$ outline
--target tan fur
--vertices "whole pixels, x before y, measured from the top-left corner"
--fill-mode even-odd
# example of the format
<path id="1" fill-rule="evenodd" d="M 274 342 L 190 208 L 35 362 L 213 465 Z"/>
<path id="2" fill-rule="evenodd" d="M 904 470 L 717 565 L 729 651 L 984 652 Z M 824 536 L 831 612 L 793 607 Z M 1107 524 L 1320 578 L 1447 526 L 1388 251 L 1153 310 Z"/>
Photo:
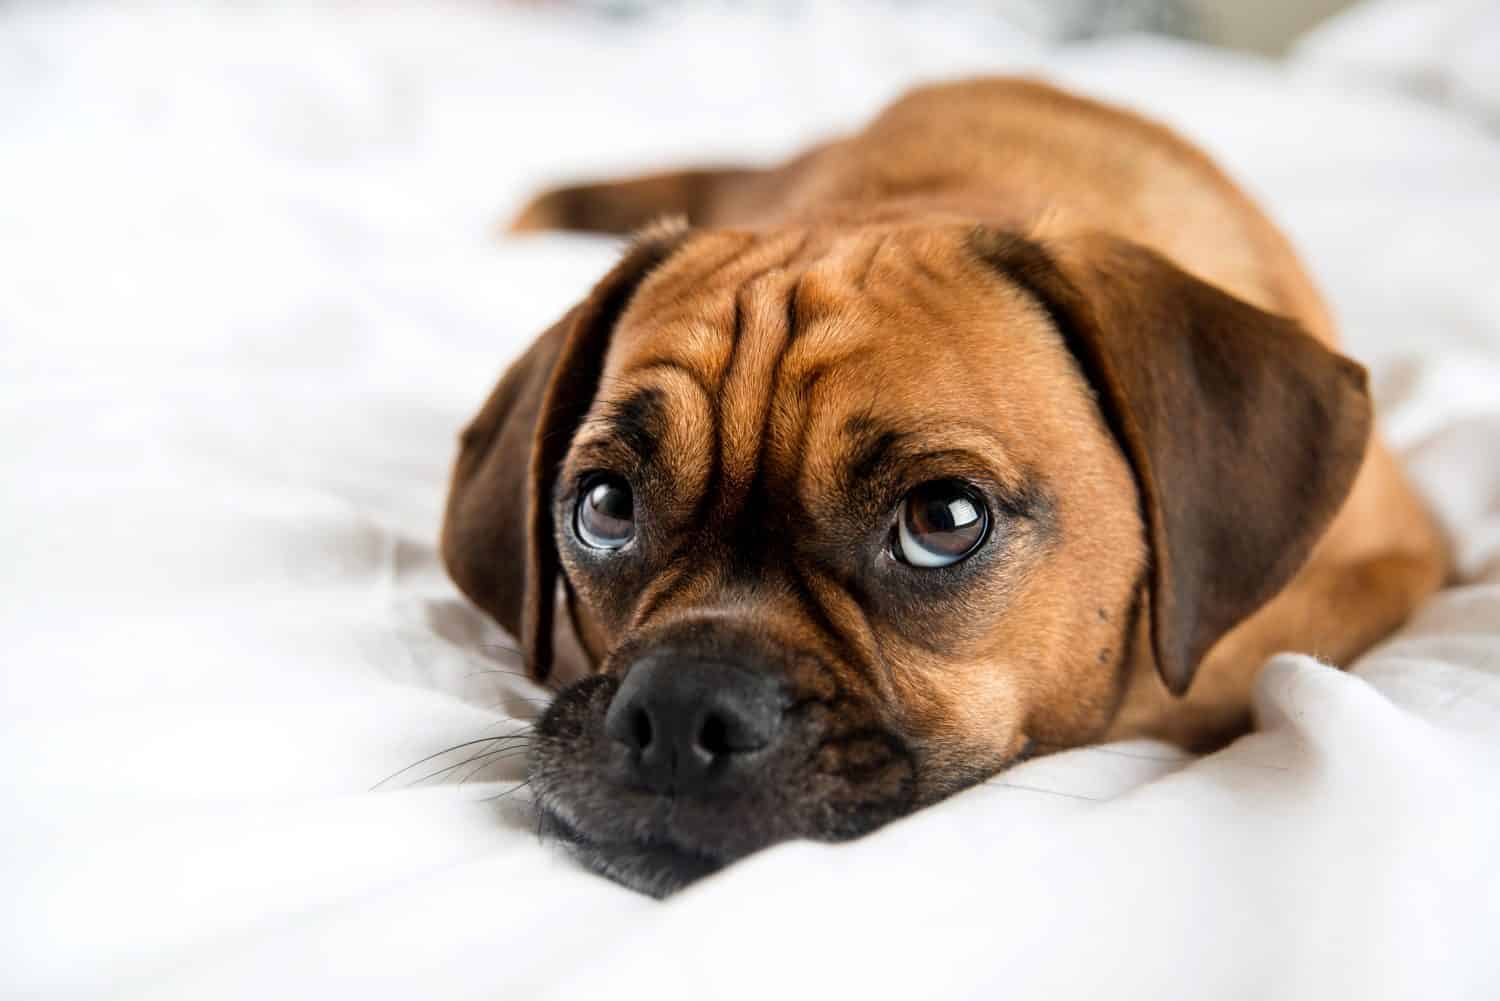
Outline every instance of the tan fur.
<path id="1" fill-rule="evenodd" d="M 1310 651 L 1342 666 L 1391 631 L 1445 578 L 1449 561 L 1439 532 L 1383 444 L 1374 439 L 1345 503 L 1290 584 L 1211 648 L 1184 697 L 1173 696 L 1159 679 L 1145 604 L 1149 553 L 1131 469 L 1068 348 L 1035 300 L 988 271 L 965 247 L 974 224 L 1018 232 L 1052 249 L 1064 268 L 1101 232 L 1150 248 L 1202 281 L 1267 312 L 1286 316 L 1325 346 L 1337 343 L 1329 314 L 1287 242 L 1260 211 L 1204 155 L 1167 130 L 1132 114 L 1023 80 L 981 80 L 916 90 L 855 136 L 817 148 L 780 169 L 692 171 L 549 192 L 522 211 L 513 228 L 632 229 L 663 213 L 684 212 L 696 228 L 640 283 L 614 327 L 596 396 L 565 460 L 564 475 L 577 471 L 595 418 L 635 389 L 659 388 L 673 417 L 663 450 L 685 505 L 697 502 L 716 459 L 703 429 L 720 414 L 722 475 L 709 502 L 732 512 L 758 477 L 806 513 L 805 530 L 842 523 L 836 478 L 849 457 L 840 431 L 849 419 L 872 413 L 925 430 L 934 445 L 981 453 L 996 477 L 1045 490 L 1051 506 L 1051 530 L 1011 540 L 1008 572 L 960 598 L 962 615 L 936 645 L 915 643 L 882 624 L 812 558 L 804 568 L 818 602 L 855 652 L 838 662 L 884 665 L 844 683 L 865 687 L 937 763 L 1000 765 L 1028 744 L 1045 750 L 1107 737 L 1158 735 L 1191 746 L 1210 746 L 1244 729 L 1253 677 L 1268 655 L 1284 649 Z M 695 616 L 750 617 L 810 648 L 827 647 L 804 604 L 775 586 L 735 590 L 705 577 L 700 553 L 691 553 L 646 585 L 628 618 L 608 622 L 564 553 L 585 647 L 600 661 L 614 644 Z"/>

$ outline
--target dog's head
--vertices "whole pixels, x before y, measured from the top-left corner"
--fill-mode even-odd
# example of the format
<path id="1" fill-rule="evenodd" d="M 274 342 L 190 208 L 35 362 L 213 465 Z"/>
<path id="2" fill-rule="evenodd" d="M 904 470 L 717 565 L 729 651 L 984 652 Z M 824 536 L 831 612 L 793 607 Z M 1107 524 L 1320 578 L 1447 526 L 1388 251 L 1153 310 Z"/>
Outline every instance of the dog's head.
<path id="1" fill-rule="evenodd" d="M 777 840 L 850 838 L 992 774 L 1029 753 L 1086 743 L 1111 723 L 1131 664 L 1149 657 L 1172 692 L 1185 691 L 1204 652 L 1287 583 L 1339 507 L 1361 462 L 1371 419 L 1362 371 L 1283 321 L 1199 281 L 1145 248 L 1095 235 L 1044 247 L 1021 237 L 961 226 L 890 227 L 840 233 L 652 231 L 641 238 L 594 290 L 511 368 L 462 439 L 444 531 L 443 555 L 459 587 L 521 640 L 532 673 L 547 677 L 559 587 L 594 672 L 563 690 L 537 726 L 530 776 L 543 815 L 598 870 L 658 894 Z"/>

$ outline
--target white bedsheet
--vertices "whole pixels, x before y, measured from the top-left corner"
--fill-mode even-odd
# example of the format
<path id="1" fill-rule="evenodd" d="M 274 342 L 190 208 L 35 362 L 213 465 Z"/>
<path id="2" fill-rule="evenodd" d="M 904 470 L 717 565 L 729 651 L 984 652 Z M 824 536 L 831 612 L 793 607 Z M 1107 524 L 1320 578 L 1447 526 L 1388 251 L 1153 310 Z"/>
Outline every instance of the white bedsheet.
<path id="1" fill-rule="evenodd" d="M 817 7 L 795 22 L 711 12 L 625 33 L 486 5 L 411 7 L 22 5 L 0 7 L 0 996 L 21 998 L 938 997 L 1482 998 L 1500 996 L 1500 139 L 1474 119 L 1309 71 L 1145 40 L 1048 51 L 976 18 Z M 521 757 L 480 761 L 413 785 L 443 757 L 369 791 L 380 779 L 445 746 L 519 728 L 543 694 L 513 676 L 505 638 L 458 598 L 432 551 L 453 436 L 508 359 L 608 264 L 608 241 L 555 237 L 498 242 L 492 225 L 541 179 L 685 159 L 773 156 L 861 118 L 914 79 L 1039 66 L 1062 81 L 1166 116 L 1223 159 L 1288 227 L 1337 306 L 1351 351 L 1373 365 L 1384 421 L 1455 536 L 1464 579 L 1349 675 L 1288 654 L 1270 663 L 1257 690 L 1262 731 L 1202 761 L 1145 741 L 1042 758 L 850 846 L 778 846 L 660 905 L 590 875 L 535 837 L 522 792 L 494 801 L 522 775 Z"/>

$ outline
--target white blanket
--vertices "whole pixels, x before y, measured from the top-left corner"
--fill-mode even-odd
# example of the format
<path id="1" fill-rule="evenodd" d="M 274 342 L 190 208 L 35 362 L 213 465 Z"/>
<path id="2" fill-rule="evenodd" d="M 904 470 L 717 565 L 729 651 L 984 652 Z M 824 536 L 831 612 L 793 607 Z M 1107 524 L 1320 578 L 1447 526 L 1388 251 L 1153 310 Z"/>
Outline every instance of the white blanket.
<path id="1" fill-rule="evenodd" d="M 0 5 L 0 997 L 289 998 L 747 997 L 1476 998 L 1500 996 L 1500 157 L 1500 142 L 1475 119 L 1329 74 L 1147 40 L 1048 51 L 978 16 L 813 7 L 793 21 L 715 11 L 627 29 L 496 6 Z M 1287 654 L 1266 667 L 1256 695 L 1261 732 L 1201 761 L 1148 741 L 1078 751 L 1032 762 L 852 845 L 784 844 L 660 904 L 613 886 L 537 840 L 521 789 L 522 757 L 465 760 L 463 749 L 376 783 L 441 748 L 519 728 L 545 694 L 519 680 L 504 636 L 461 600 L 436 563 L 433 544 L 455 433 L 508 360 L 608 265 L 610 242 L 576 238 L 496 239 L 492 225 L 542 180 L 672 161 L 770 157 L 861 119 L 914 79 L 1025 67 L 1168 118 L 1219 156 L 1283 221 L 1332 296 L 1353 353 L 1373 365 L 1384 423 L 1453 533 L 1464 579 L 1348 675 Z"/>

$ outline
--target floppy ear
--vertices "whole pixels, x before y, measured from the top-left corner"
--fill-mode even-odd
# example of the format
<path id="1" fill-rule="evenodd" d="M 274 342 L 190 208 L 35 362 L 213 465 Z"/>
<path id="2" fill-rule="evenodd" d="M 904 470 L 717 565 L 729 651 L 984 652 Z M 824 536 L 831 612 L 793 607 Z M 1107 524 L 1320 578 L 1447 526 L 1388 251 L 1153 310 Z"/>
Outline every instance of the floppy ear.
<path id="1" fill-rule="evenodd" d="M 1154 651 L 1160 675 L 1172 693 L 1186 692 L 1200 660 L 1219 638 L 1277 594 L 1298 570 L 1344 501 L 1363 460 L 1372 420 L 1364 368 L 1328 350 L 1288 319 L 1262 311 L 1186 273 L 1152 250 L 1111 236 L 1090 233 L 1043 246 L 1017 237 L 981 229 L 972 240 L 980 255 L 1035 297 L 1048 312 L 1096 393 L 1101 411 L 1133 469 L 1151 553 L 1151 620 Z"/>
<path id="2" fill-rule="evenodd" d="M 641 281 L 681 243 L 687 232 L 683 224 L 667 224 L 648 229 L 583 301 L 548 330 L 507 371 L 474 420 L 462 433 L 442 531 L 442 555 L 451 576 L 469 598 L 518 639 L 532 677 L 544 681 L 551 669 L 554 602 L 559 565 L 553 530 L 552 502 L 555 479 L 574 432 L 591 406 L 615 323 Z"/>

